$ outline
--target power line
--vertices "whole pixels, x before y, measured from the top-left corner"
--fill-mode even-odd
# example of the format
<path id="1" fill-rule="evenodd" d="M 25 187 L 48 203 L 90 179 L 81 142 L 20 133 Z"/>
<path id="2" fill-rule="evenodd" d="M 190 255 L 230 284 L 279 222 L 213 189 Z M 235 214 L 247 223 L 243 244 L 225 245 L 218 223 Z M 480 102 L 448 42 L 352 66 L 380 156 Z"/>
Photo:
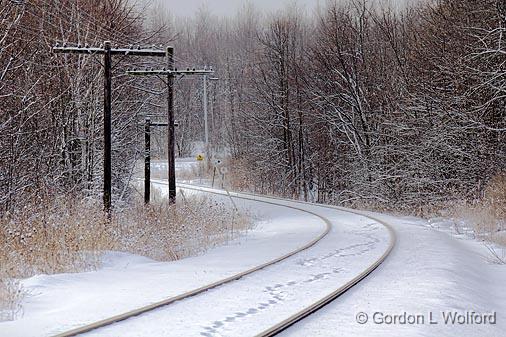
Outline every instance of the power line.
<path id="1" fill-rule="evenodd" d="M 42 18 L 39 13 L 36 13 L 33 9 L 25 8 L 25 11 L 32 15 L 35 19 L 40 19 L 41 21 L 47 25 L 51 26 L 59 34 L 61 33 L 62 27 L 63 26 L 57 26 L 55 23 L 51 22 L 45 18 Z M 47 15 L 57 19 L 60 21 L 60 25 L 64 23 L 70 27 L 75 29 L 75 23 L 73 23 L 69 21 L 62 16 L 60 17 L 55 14 L 49 12 L 45 12 Z M 103 40 L 105 39 L 101 35 L 96 33 L 97 32 L 87 31 L 92 34 L 94 40 Z M 75 33 L 77 36 L 79 32 L 80 31 L 76 29 L 76 31 L 70 33 Z M 64 40 L 59 40 L 62 41 L 66 41 Z"/>
<path id="2" fill-rule="evenodd" d="M 112 175 L 111 155 L 112 149 L 111 137 L 112 115 L 112 55 L 118 55 L 127 56 L 162 57 L 166 56 L 168 52 L 161 50 L 150 49 L 146 48 L 131 49 L 125 49 L 111 48 L 111 41 L 105 41 L 103 47 L 77 47 L 57 46 L 53 47 L 53 52 L 58 53 L 64 53 L 88 55 L 103 55 L 104 57 L 104 146 L 104 192 L 103 194 L 104 208 L 109 215 L 112 204 L 111 199 L 112 183 L 111 185 Z"/>
<path id="3" fill-rule="evenodd" d="M 111 28 L 106 26 L 104 21 L 98 21 L 89 14 L 88 14 L 86 10 L 77 6 L 74 8 L 68 6 L 64 3 L 60 3 L 61 7 L 71 13 L 77 13 L 82 20 L 89 23 L 93 25 L 97 28 L 99 28 L 98 32 L 104 32 L 113 37 L 119 42 L 128 44 L 130 37 L 129 37 L 119 30 L 111 31 Z M 69 20 L 73 19 L 65 12 L 57 6 L 52 7 L 60 14 L 65 17 L 66 15 Z M 45 4 L 51 6 L 47 0 L 42 0 Z M 100 37 L 103 39 L 103 36 Z"/>
<path id="4" fill-rule="evenodd" d="M 163 69 L 133 70 L 128 70 L 126 74 L 138 76 L 155 76 L 157 77 L 167 84 L 168 90 L 167 100 L 168 104 L 167 110 L 168 120 L 168 169 L 169 203 L 175 203 L 176 197 L 175 163 L 175 148 L 174 97 L 174 77 L 180 75 L 206 75 L 214 73 L 212 69 L 202 69 L 188 68 L 185 70 L 178 70 L 174 65 L 174 49 L 170 46 L 167 50 L 168 62 L 168 67 Z M 164 80 L 162 76 L 166 76 L 167 81 Z"/>
<path id="5" fill-rule="evenodd" d="M 76 34 L 79 30 L 76 25 L 82 22 L 77 20 L 74 22 L 72 17 L 66 12 L 65 12 L 59 7 L 52 4 L 45 0 L 40 0 L 49 8 L 42 8 L 39 4 L 30 2 L 29 4 L 33 7 L 41 11 L 41 13 L 51 17 L 56 21 L 64 22 L 71 27 L 76 28 Z M 94 31 L 91 29 L 88 31 L 96 38 L 102 40 L 106 40 L 106 36 L 101 33 L 105 32 L 109 34 L 106 35 L 111 35 L 114 39 L 120 42 L 128 44 L 127 40 L 120 38 L 119 37 L 102 26 L 96 21 L 93 22 L 89 20 L 87 22 L 91 24 L 95 26 L 94 28 L 101 28 Z M 50 25 L 58 31 L 61 31 L 61 27 L 55 25 L 55 23 L 51 22 L 46 19 L 41 19 L 45 22 Z M 75 11 L 64 4 L 62 2 L 60 6 L 70 12 L 74 12 Z M 29 12 L 37 18 L 40 16 L 37 13 Z M 83 17 L 82 21 L 86 23 L 86 21 Z M 85 10 L 81 12 L 86 13 Z M 56 13 L 52 12 L 53 9 Z M 119 33 L 118 31 L 115 33 Z"/>
<path id="6" fill-rule="evenodd" d="M 71 8 L 63 2 L 60 7 L 55 6 L 46 0 L 41 0 L 48 8 L 41 7 L 40 5 L 29 0 L 23 3 L 29 5 L 24 7 L 24 9 L 35 18 L 41 20 L 48 25 L 54 28 L 57 33 L 51 33 L 50 35 L 60 34 L 63 26 L 59 26 L 54 22 L 47 20 L 47 16 L 54 19 L 54 20 L 67 25 L 75 30 L 74 35 L 75 33 L 79 39 L 82 32 L 85 34 L 91 34 L 93 40 L 107 40 L 110 38 L 104 35 L 104 33 L 111 36 L 118 42 L 124 43 L 126 45 L 134 45 L 130 42 L 133 38 L 120 31 L 111 32 L 109 28 L 104 25 L 104 22 L 100 22 L 95 19 L 85 11 L 77 11 L 79 16 L 75 22 L 68 12 L 75 12 L 76 8 Z M 80 20 L 91 25 L 84 31 L 81 31 L 79 27 Z M 175 56 L 174 60 L 179 63 L 188 64 L 188 61 Z M 62 38 L 53 38 L 60 42 L 65 42 L 66 38 L 64 35 Z M 46 17 L 42 17 L 40 13 L 36 13 L 35 10 L 36 9 L 46 16 Z M 69 10 L 65 13 L 61 8 Z"/>

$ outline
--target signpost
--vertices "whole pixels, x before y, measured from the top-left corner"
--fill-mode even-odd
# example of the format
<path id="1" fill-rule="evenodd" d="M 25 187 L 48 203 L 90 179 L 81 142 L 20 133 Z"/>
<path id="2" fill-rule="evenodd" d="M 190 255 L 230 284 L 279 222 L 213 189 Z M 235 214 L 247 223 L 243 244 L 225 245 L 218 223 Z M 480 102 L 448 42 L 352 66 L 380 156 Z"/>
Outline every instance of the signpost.
<path id="1" fill-rule="evenodd" d="M 202 178 L 204 170 L 203 163 L 204 165 L 204 159 L 205 159 L 203 155 L 202 154 L 198 154 L 196 157 L 197 163 L 198 161 L 199 177 L 199 183 L 202 184 Z"/>

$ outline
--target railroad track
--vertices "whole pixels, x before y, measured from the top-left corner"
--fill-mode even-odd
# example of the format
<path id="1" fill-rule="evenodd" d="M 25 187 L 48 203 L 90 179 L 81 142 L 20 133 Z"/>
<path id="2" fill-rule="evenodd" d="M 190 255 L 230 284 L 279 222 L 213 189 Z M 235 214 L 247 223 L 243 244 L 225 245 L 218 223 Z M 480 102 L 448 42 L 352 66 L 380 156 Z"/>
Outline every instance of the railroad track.
<path id="1" fill-rule="evenodd" d="M 180 188 L 213 194 L 227 196 L 234 198 L 254 201 L 298 210 L 315 216 L 321 220 L 325 225 L 325 230 L 312 240 L 303 246 L 284 255 L 255 267 L 213 283 L 155 303 L 83 326 L 55 335 L 55 337 L 60 337 L 75 336 L 109 326 L 116 323 L 135 317 L 172 304 L 179 301 L 198 295 L 209 290 L 238 280 L 246 276 L 268 267 L 276 264 L 312 247 L 325 237 L 330 232 L 332 225 L 328 219 L 314 212 L 291 205 L 284 204 L 280 201 L 293 201 L 275 197 L 260 196 L 248 193 L 230 193 L 226 191 L 220 191 L 204 187 L 184 184 L 179 184 Z M 337 209 L 341 211 L 352 213 L 366 217 L 385 226 L 388 230 L 390 235 L 390 241 L 388 247 L 380 258 L 353 279 L 324 297 L 259 334 L 256 336 L 273 336 L 281 332 L 321 308 L 335 299 L 362 280 L 381 264 L 392 250 L 395 243 L 395 234 L 392 229 L 387 223 L 358 211 L 338 207 L 312 204 L 320 207 Z M 300 201 L 295 202 L 305 204 L 310 204 Z"/>
<path id="2" fill-rule="evenodd" d="M 290 201 L 302 204 L 308 204 L 319 207 L 334 209 L 363 216 L 381 224 L 387 228 L 390 236 L 390 241 L 388 246 L 384 253 L 372 264 L 366 269 L 348 282 L 312 304 L 292 315 L 275 325 L 259 333 L 254 337 L 263 337 L 274 336 L 282 332 L 311 314 L 317 311 L 343 294 L 375 270 L 388 256 L 394 247 L 396 240 L 396 236 L 392 227 L 384 221 L 361 211 L 353 210 L 342 207 L 305 202 L 304 201 L 290 200 Z M 279 197 L 262 195 L 261 197 L 265 199 L 280 200 L 288 200 Z M 190 189 L 195 189 L 195 187 L 187 184 L 178 184 Z M 248 195 L 255 197 L 259 196 L 252 193 L 242 192 L 239 194 Z M 197 188 L 202 191 L 207 191 L 208 189 L 204 187 Z M 232 193 L 233 197 L 238 193 Z"/>

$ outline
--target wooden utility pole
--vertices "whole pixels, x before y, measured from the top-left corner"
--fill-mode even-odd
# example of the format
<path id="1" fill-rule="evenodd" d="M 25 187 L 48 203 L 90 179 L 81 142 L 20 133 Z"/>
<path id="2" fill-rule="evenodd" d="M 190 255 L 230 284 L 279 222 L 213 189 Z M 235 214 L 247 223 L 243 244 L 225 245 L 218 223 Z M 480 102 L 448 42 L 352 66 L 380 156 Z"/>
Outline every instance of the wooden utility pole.
<path id="1" fill-rule="evenodd" d="M 151 127 L 156 126 L 162 126 L 167 127 L 169 123 L 159 122 L 151 122 L 150 117 L 146 117 L 145 120 L 144 130 L 145 138 L 145 151 L 144 182 L 144 200 L 146 205 L 150 202 L 151 172 L 150 168 L 151 162 L 151 145 L 150 147 L 151 139 Z M 175 126 L 178 126 L 178 123 L 174 123 Z"/>
<path id="2" fill-rule="evenodd" d="M 198 70 L 194 69 L 178 70 L 174 64 L 174 47 L 168 47 L 166 51 L 168 69 L 158 70 L 128 70 L 126 74 L 140 76 L 156 76 L 164 82 L 168 87 L 168 92 L 167 101 L 168 105 L 167 109 L 168 113 L 168 183 L 169 191 L 169 203 L 173 204 L 176 200 L 176 189 L 175 166 L 175 147 L 174 114 L 174 77 L 179 75 L 183 76 L 188 75 L 204 75 L 213 74 L 215 71 L 204 69 Z M 161 76 L 167 76 L 166 80 Z"/>
<path id="3" fill-rule="evenodd" d="M 103 199 L 104 209 L 109 213 L 111 207 L 112 185 L 112 150 L 111 141 L 112 97 L 112 70 L 111 43 L 107 40 L 104 44 L 104 160 L 104 165 L 103 171 L 104 178 L 103 185 Z"/>
<path id="4" fill-rule="evenodd" d="M 151 122 L 149 117 L 145 117 L 145 128 L 144 132 L 145 138 L 145 148 L 144 183 L 144 201 L 147 205 L 150 201 L 150 187 L 151 183 L 150 178 L 150 138 L 150 134 Z"/>
<path id="5" fill-rule="evenodd" d="M 175 203 L 176 199 L 176 188 L 175 165 L 175 141 L 174 118 L 174 80 L 173 76 L 169 73 L 167 73 L 168 97 L 168 105 L 167 109 L 168 113 L 168 174 L 169 199 L 169 203 Z M 167 59 L 168 71 L 174 71 L 174 47 L 167 47 Z"/>
<path id="6" fill-rule="evenodd" d="M 203 75 L 203 103 L 204 117 L 204 121 L 205 145 L 206 157 L 207 162 L 209 160 L 208 156 L 209 150 L 209 138 L 208 117 L 208 108 L 207 87 L 207 75 Z"/>
<path id="7" fill-rule="evenodd" d="M 104 181 L 103 194 L 104 210 L 109 214 L 112 204 L 111 200 L 112 192 L 112 170 L 111 147 L 112 149 L 111 139 L 112 91 L 112 55 L 133 56 L 156 57 L 162 57 L 166 56 L 166 52 L 162 50 L 142 48 L 111 48 L 111 41 L 105 41 L 103 46 L 97 47 L 83 47 L 79 45 L 72 47 L 55 45 L 52 49 L 54 53 L 66 53 L 92 55 L 104 55 L 104 61 L 103 65 L 104 69 L 104 160 L 103 165 L 104 171 L 103 175 Z"/>
<path id="8" fill-rule="evenodd" d="M 208 109 L 208 90 L 207 86 L 208 80 L 213 81 L 220 80 L 217 78 L 210 78 L 209 79 L 207 75 L 203 75 L 203 101 L 204 123 L 204 137 L 205 149 L 206 159 L 205 157 L 206 164 L 206 168 L 209 168 L 210 163 L 210 159 L 209 136 L 209 132 Z"/>

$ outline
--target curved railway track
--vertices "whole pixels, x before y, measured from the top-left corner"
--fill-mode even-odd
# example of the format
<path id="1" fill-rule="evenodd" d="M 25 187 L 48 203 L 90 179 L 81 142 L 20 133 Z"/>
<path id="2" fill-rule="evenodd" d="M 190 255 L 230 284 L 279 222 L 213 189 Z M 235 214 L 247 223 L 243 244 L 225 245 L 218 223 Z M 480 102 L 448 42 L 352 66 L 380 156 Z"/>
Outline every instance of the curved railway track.
<path id="1" fill-rule="evenodd" d="M 355 214 L 366 217 L 385 226 L 389 230 L 390 240 L 389 245 L 383 254 L 372 264 L 365 270 L 348 282 L 317 301 L 266 330 L 256 336 L 273 336 L 285 330 L 294 324 L 308 316 L 340 296 L 367 276 L 383 262 L 392 250 L 395 244 L 395 234 L 391 227 L 383 221 L 362 212 L 339 207 L 322 205 L 268 196 L 261 196 L 249 193 L 230 193 L 193 185 L 179 184 L 180 188 L 236 198 L 264 203 L 293 209 L 310 214 L 320 219 L 325 225 L 325 230 L 312 240 L 306 244 L 284 255 L 242 272 L 182 294 L 108 318 L 86 325 L 56 335 L 53 337 L 64 337 L 75 336 L 102 328 L 143 314 L 170 305 L 174 303 L 200 294 L 207 291 L 235 281 L 287 259 L 299 253 L 312 247 L 330 233 L 333 224 L 325 217 L 312 211 L 289 205 L 284 204 L 280 201 L 288 201 L 303 204 L 310 204 L 318 207 L 335 209 L 346 212 Z"/>
<path id="2" fill-rule="evenodd" d="M 348 282 L 317 301 L 280 322 L 256 335 L 256 337 L 263 337 L 274 336 L 282 332 L 292 326 L 336 299 L 362 280 L 375 270 L 387 257 L 394 248 L 396 240 L 396 236 L 394 230 L 389 224 L 382 220 L 363 212 L 342 207 L 327 205 L 306 202 L 302 201 L 285 199 L 273 196 L 264 196 L 260 196 L 265 199 L 280 200 L 289 201 L 302 204 L 307 204 L 324 208 L 329 208 L 355 214 L 366 217 L 385 226 L 389 232 L 390 240 L 388 247 L 378 259 L 366 269 Z M 242 192 L 239 194 L 248 195 L 255 197 L 259 196 L 252 193 Z M 178 184 L 190 189 L 196 189 L 193 186 L 185 184 Z M 200 187 L 199 190 L 207 191 L 207 188 Z M 233 193 L 235 198 L 236 193 Z"/>

